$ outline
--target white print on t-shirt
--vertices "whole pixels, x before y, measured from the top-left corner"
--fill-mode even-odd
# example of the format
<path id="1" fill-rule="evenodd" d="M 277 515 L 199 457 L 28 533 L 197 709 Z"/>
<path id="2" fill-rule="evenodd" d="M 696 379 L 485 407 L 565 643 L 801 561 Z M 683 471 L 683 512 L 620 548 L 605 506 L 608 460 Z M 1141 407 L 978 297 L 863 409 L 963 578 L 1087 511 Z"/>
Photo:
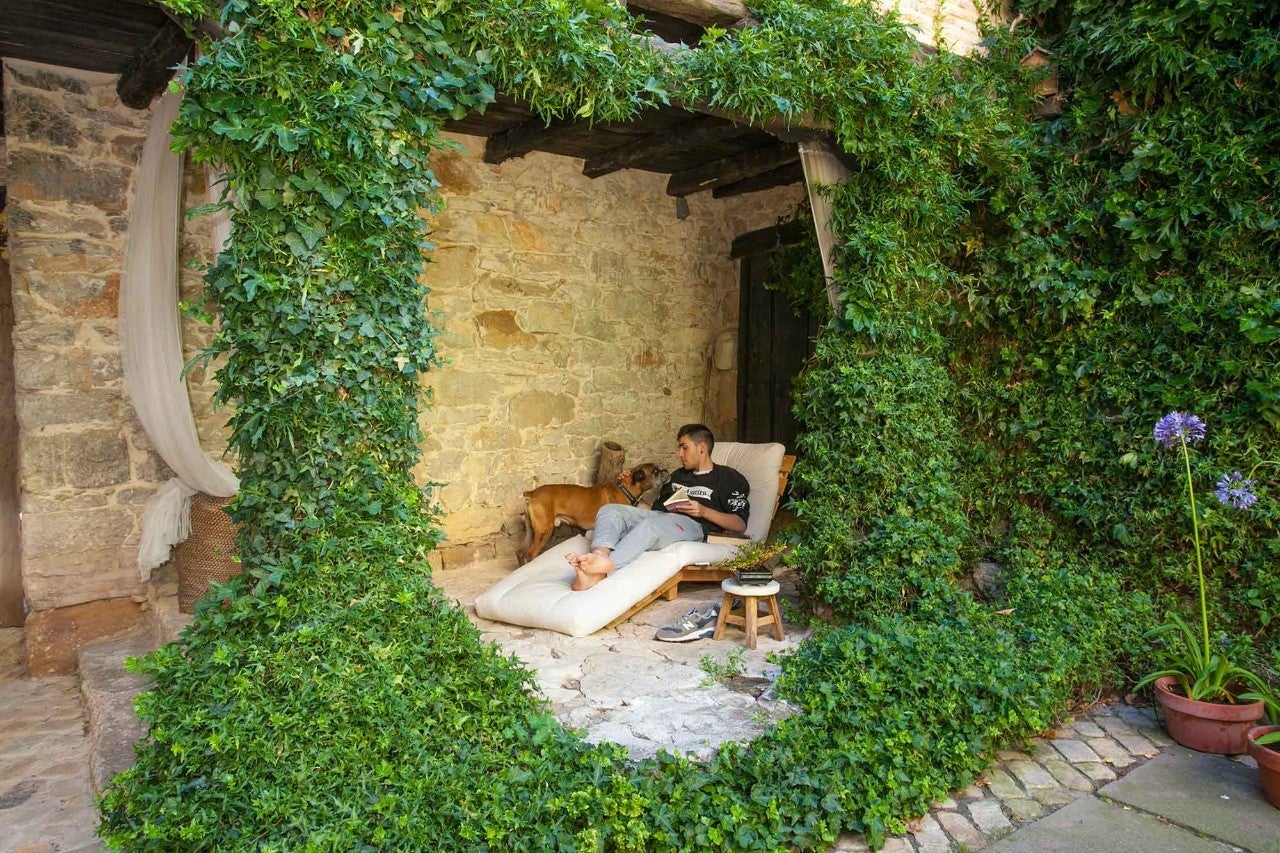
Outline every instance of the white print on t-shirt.
<path id="1" fill-rule="evenodd" d="M 747 507 L 748 503 L 746 494 L 737 490 L 732 490 L 724 501 L 730 512 L 737 513 Z M 691 498 L 711 502 L 714 493 L 713 489 L 707 486 L 693 485 L 695 486 L 683 486 Z"/>

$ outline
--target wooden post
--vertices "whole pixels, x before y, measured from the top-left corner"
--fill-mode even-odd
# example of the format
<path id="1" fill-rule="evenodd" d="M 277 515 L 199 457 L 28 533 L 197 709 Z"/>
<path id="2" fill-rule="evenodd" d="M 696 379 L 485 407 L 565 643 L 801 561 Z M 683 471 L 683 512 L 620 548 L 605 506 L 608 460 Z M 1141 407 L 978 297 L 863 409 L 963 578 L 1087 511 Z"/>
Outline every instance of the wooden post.
<path id="1" fill-rule="evenodd" d="M 625 456 L 625 449 L 616 442 L 604 441 L 600 446 L 596 473 L 594 485 L 612 484 L 623 470 Z"/>

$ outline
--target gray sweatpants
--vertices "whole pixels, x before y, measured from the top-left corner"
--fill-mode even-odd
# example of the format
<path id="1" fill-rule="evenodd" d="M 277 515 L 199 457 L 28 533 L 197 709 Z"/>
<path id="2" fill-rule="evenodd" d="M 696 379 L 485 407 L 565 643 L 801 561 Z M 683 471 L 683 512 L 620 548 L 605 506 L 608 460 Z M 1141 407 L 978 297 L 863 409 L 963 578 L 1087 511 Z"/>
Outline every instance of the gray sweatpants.
<path id="1" fill-rule="evenodd" d="M 619 504 L 607 504 L 597 512 L 591 546 L 612 548 L 611 558 L 616 568 L 621 568 L 649 550 L 657 550 L 678 541 L 703 541 L 703 531 L 697 520 L 681 514 L 660 512 Z"/>

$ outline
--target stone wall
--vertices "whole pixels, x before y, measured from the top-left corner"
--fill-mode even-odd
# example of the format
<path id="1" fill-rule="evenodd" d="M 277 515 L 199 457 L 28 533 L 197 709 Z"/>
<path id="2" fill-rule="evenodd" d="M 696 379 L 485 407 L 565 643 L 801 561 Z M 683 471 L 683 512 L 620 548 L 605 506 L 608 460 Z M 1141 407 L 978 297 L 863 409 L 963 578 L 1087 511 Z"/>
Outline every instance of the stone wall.
<path id="1" fill-rule="evenodd" d="M 968 53 L 976 47 L 981 39 L 977 24 L 981 16 L 974 0 L 877 0 L 882 8 L 896 10 L 903 20 L 918 27 L 918 38 L 922 43 L 932 46 L 936 44 L 938 35 L 946 47 L 956 53 Z M 991 3 L 994 8 L 1004 4 Z"/>
<path id="2" fill-rule="evenodd" d="M 665 193 L 667 176 L 628 170 L 591 180 L 581 176 L 579 160 L 537 153 L 493 167 L 480 160 L 483 139 L 456 137 L 466 152 L 439 154 L 435 160 L 447 207 L 433 222 L 435 250 L 425 278 L 432 289 L 431 307 L 444 315 L 440 351 L 448 363 L 424 379 L 434 390 L 435 403 L 421 418 L 425 441 L 421 478 L 445 484 L 439 494 L 449 541 L 439 554 L 444 568 L 492 560 L 513 564 L 515 547 L 523 529 L 524 491 L 546 483 L 588 483 L 599 441 L 614 440 L 625 446 L 629 465 L 652 460 L 674 466 L 674 432 L 684 422 L 705 421 L 725 439 L 735 438 L 735 374 L 710 368 L 711 347 L 721 330 L 736 330 L 739 268 L 727 255 L 734 236 L 772 224 L 804 196 L 800 185 L 718 201 L 706 193 L 689 198 L 690 216 L 677 220 L 674 200 Z"/>
<path id="3" fill-rule="evenodd" d="M 39 611 L 139 592 L 136 551 L 139 506 L 170 472 L 152 451 L 128 403 L 123 382 L 116 328 L 117 300 L 133 178 L 149 115 L 122 107 L 114 95 L 115 77 L 5 62 L 5 98 L 9 182 L 8 191 L 15 318 L 14 338 L 23 489 L 24 585 L 30 608 Z"/>

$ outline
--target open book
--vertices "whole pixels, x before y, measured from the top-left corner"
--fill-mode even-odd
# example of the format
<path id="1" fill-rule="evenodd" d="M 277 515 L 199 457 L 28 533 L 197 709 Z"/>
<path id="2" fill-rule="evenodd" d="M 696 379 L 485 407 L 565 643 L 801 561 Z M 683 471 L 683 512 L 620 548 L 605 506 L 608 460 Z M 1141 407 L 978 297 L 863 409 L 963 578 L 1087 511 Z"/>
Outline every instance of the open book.
<path id="1" fill-rule="evenodd" d="M 671 496 L 663 502 L 666 507 L 675 509 L 685 504 L 693 503 L 693 501 L 688 490 L 685 486 L 678 486 Z"/>

